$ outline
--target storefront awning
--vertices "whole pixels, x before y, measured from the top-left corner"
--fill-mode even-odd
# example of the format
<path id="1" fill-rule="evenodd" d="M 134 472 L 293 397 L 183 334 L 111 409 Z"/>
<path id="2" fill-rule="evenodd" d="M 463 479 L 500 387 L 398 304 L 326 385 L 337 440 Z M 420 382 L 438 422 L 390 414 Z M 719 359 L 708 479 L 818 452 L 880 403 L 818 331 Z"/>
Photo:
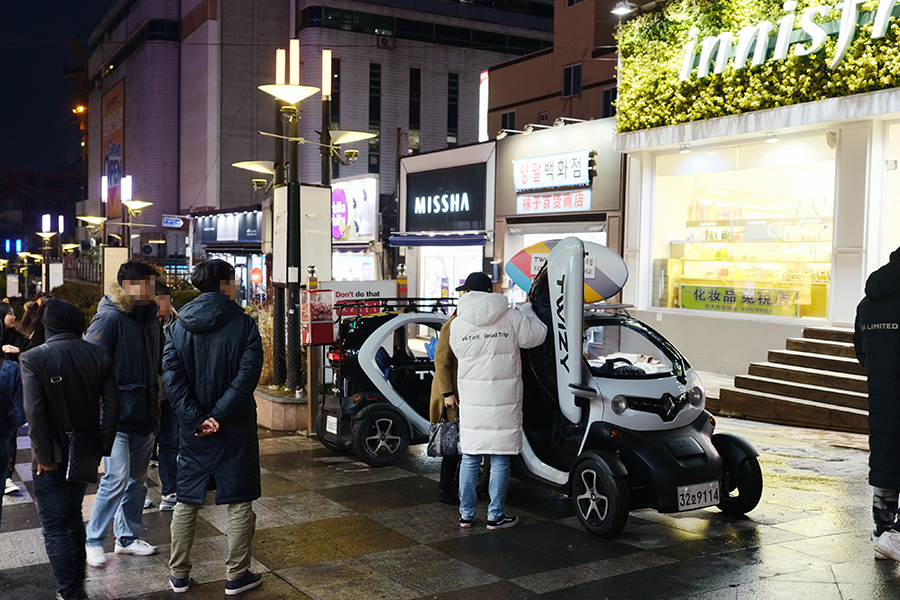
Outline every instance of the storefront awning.
<path id="1" fill-rule="evenodd" d="M 486 236 L 483 234 L 424 234 L 403 233 L 391 235 L 389 239 L 389 245 L 393 247 L 407 246 L 484 246 L 486 242 Z"/>
<path id="2" fill-rule="evenodd" d="M 368 251 L 369 243 L 364 241 L 359 242 L 332 242 L 332 252 L 360 253 Z"/>

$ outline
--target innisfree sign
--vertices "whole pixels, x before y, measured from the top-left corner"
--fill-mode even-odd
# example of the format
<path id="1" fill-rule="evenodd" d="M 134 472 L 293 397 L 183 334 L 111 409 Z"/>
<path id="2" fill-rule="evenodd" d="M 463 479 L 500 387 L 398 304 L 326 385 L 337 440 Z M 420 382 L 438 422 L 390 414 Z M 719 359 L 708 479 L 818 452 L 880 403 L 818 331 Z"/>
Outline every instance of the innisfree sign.
<path id="1" fill-rule="evenodd" d="M 747 64 L 760 65 L 769 60 L 785 60 L 793 47 L 793 53 L 798 56 L 809 55 L 823 49 L 829 36 L 838 36 L 835 51 L 829 63 L 831 69 L 836 68 L 842 61 L 856 34 L 857 27 L 861 24 L 874 23 L 871 38 L 878 39 L 885 37 L 891 18 L 900 11 L 898 0 L 880 0 L 877 10 L 860 13 L 860 6 L 865 4 L 864 0 L 844 0 L 832 6 L 826 5 L 808 7 L 802 14 L 800 20 L 800 29 L 794 29 L 797 2 L 790 0 L 783 4 L 786 14 L 774 23 L 767 21 L 745 27 L 737 33 L 725 32 L 699 40 L 699 30 L 695 27 L 690 30 L 687 43 L 684 48 L 680 80 L 685 81 L 691 77 L 697 66 L 696 77 L 702 78 L 723 72 L 732 57 L 735 69 L 744 68 Z M 840 11 L 840 20 L 817 22 L 834 10 Z"/>

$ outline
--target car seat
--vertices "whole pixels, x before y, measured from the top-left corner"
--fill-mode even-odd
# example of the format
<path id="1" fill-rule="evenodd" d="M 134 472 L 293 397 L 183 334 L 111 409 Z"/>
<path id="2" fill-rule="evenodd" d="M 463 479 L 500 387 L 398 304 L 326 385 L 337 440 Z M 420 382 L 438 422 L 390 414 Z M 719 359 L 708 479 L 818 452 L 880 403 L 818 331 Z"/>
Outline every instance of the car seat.
<path id="1" fill-rule="evenodd" d="M 375 358 L 376 365 L 385 378 L 388 378 L 391 359 L 390 355 L 384 347 L 380 347 L 376 353 Z"/>

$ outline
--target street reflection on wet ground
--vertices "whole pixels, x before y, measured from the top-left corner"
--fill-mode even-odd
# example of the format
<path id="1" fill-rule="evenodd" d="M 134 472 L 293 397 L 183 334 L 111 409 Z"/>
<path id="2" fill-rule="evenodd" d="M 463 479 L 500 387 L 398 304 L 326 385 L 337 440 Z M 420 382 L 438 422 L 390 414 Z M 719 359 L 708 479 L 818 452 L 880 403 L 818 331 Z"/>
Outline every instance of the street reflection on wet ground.
<path id="1" fill-rule="evenodd" d="M 871 540 L 871 489 L 867 484 L 866 436 L 798 429 L 719 418 L 717 430 L 741 434 L 759 448 L 765 486 L 760 506 L 744 519 L 726 517 L 714 508 L 669 515 L 646 510 L 633 512 L 624 531 L 614 540 L 597 539 L 582 529 L 566 497 L 513 480 L 508 497 L 508 511 L 521 517 L 519 527 L 490 533 L 483 527 L 487 502 L 482 501 L 472 530 L 459 529 L 456 509 L 436 501 L 439 460 L 427 458 L 417 446 L 395 466 L 374 470 L 350 455 L 331 452 L 307 436 L 261 433 L 263 496 L 255 505 L 258 521 L 251 570 L 264 574 L 264 585 L 246 596 L 263 599 L 443 599 L 544 598 L 729 600 L 734 599 L 857 599 L 900 598 L 899 563 L 874 559 Z M 113 555 L 111 533 L 106 548 L 109 565 L 105 570 L 89 569 L 87 587 L 91 599 L 224 598 L 225 510 L 212 504 L 200 512 L 190 592 L 174 596 L 167 588 L 170 515 L 151 508 L 144 513 L 144 539 L 161 547 L 158 556 L 133 557 Z M 53 598 L 55 591 L 33 502 L 27 437 L 21 437 L 16 479 L 21 492 L 5 497 L 0 543 L 0 596 L 6 600 Z M 158 503 L 159 489 L 154 469 L 149 496 Z M 84 506 L 87 517 L 96 487 L 91 486 Z"/>

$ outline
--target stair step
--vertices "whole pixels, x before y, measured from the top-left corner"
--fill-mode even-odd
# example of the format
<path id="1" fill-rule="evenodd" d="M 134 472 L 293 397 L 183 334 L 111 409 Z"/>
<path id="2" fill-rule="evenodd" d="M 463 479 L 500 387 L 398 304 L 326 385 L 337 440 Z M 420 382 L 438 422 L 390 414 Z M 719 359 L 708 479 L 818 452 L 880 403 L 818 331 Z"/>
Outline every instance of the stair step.
<path id="1" fill-rule="evenodd" d="M 855 353 L 853 345 L 848 343 L 814 339 L 794 338 L 788 338 L 786 345 L 787 349 L 790 350 L 848 358 L 855 358 Z"/>
<path id="2" fill-rule="evenodd" d="M 749 364 L 749 375 L 766 378 L 800 383 L 866 394 L 867 390 L 866 384 L 867 378 L 863 375 L 850 374 L 821 369 L 767 362 Z"/>
<path id="3" fill-rule="evenodd" d="M 827 327 L 805 327 L 802 333 L 802 337 L 806 339 L 813 339 L 833 341 L 853 344 L 853 336 L 854 330 L 849 328 Z"/>
<path id="4" fill-rule="evenodd" d="M 722 388 L 719 400 L 719 414 L 726 416 L 735 416 L 760 421 L 800 427 L 816 428 L 857 433 L 868 433 L 866 411 L 807 400 L 732 388 Z"/>
<path id="5" fill-rule="evenodd" d="M 734 387 L 741 390 L 747 390 L 818 402 L 824 404 L 829 404 L 863 410 L 867 409 L 867 395 L 863 393 L 851 392 L 813 385 L 746 375 L 747 376 L 736 376 Z"/>
<path id="6" fill-rule="evenodd" d="M 865 371 L 855 358 L 838 357 L 806 352 L 789 350 L 770 350 L 768 354 L 768 361 L 773 363 L 811 368 L 865 376 Z"/>

